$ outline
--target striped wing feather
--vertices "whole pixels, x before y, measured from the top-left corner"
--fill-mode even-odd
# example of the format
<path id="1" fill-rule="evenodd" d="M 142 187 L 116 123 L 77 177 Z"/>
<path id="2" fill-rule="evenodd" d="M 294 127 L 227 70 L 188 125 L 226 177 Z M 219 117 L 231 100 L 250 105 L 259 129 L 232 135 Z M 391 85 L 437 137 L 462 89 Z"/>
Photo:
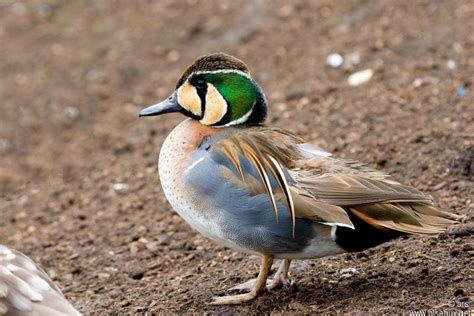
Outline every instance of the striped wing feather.
<path id="1" fill-rule="evenodd" d="M 456 215 L 441 211 L 432 206 L 432 198 L 411 187 L 402 185 L 391 179 L 387 174 L 367 167 L 356 161 L 330 158 L 330 154 L 318 149 L 314 150 L 300 138 L 280 129 L 260 127 L 239 130 L 229 137 L 215 143 L 211 150 L 220 151 L 238 172 L 242 185 L 246 185 L 253 191 L 262 191 L 269 195 L 276 218 L 278 218 L 277 196 L 283 195 L 292 217 L 294 231 L 296 217 L 307 218 L 324 224 L 344 226 L 354 228 L 346 212 L 351 212 L 364 221 L 377 228 L 394 230 L 407 233 L 429 234 L 442 231 L 455 220 L 460 219 Z M 258 174 L 259 181 L 255 182 L 242 168 L 243 161 L 252 165 Z"/>

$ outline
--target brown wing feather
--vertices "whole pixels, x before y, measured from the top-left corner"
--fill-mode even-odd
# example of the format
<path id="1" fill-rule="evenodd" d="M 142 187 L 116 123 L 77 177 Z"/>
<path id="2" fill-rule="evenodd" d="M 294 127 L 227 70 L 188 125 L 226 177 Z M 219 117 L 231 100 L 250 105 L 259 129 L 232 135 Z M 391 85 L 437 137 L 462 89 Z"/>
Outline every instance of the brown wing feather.
<path id="1" fill-rule="evenodd" d="M 436 233 L 442 231 L 460 217 L 439 210 L 432 206 L 431 197 L 411 187 L 402 185 L 391 179 L 388 174 L 369 168 L 356 161 L 330 158 L 328 154 L 320 154 L 318 149 L 313 155 L 302 139 L 285 131 L 273 128 L 257 127 L 242 129 L 214 144 L 213 150 L 219 150 L 236 168 L 250 191 L 261 191 L 258 186 L 262 186 L 271 199 L 275 215 L 278 219 L 278 211 L 276 201 L 282 193 L 290 211 L 294 233 L 296 218 L 306 218 L 326 224 L 343 226 L 354 228 L 345 209 L 350 209 L 353 214 L 365 222 L 381 230 L 389 229 L 407 233 Z M 245 178 L 240 159 L 244 159 L 254 166 L 260 177 L 260 183 Z M 270 179 L 274 179 L 279 186 L 272 188 Z"/>
<path id="2" fill-rule="evenodd" d="M 356 206 L 350 209 L 354 214 L 366 222 L 376 227 L 381 227 L 406 233 L 415 234 L 430 234 L 439 233 L 443 231 L 461 217 L 441 211 L 430 205 L 419 203 L 375 203 L 373 204 Z"/>
<path id="3" fill-rule="evenodd" d="M 347 206 L 372 203 L 381 202 L 416 202 L 431 203 L 432 199 L 428 196 L 413 188 L 380 180 L 370 178 L 358 175 L 325 173 L 317 176 L 295 176 L 298 186 L 304 189 L 318 199 L 331 204 L 342 206 Z"/>
<path id="4" fill-rule="evenodd" d="M 296 181 L 296 185 L 317 200 L 333 205 L 350 208 L 353 214 L 365 222 L 379 229 L 383 228 L 411 234 L 429 234 L 442 232 L 450 225 L 462 217 L 441 211 L 432 206 L 432 198 L 411 187 L 405 186 L 391 180 L 387 176 L 383 177 L 377 172 L 371 171 L 366 174 L 358 170 L 340 168 L 331 170 L 333 172 L 347 172 L 345 173 L 329 173 L 327 166 L 316 173 L 312 169 L 308 172 L 296 172 L 292 173 Z M 326 166 L 330 165 L 330 157 L 326 162 Z"/>

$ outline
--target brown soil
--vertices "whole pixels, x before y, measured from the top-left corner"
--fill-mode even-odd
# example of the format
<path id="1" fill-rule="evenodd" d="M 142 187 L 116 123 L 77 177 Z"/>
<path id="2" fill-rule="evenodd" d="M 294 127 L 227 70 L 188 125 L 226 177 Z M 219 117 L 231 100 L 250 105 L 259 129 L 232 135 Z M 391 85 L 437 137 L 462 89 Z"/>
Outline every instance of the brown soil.
<path id="1" fill-rule="evenodd" d="M 300 313 L 361 311 L 384 313 L 420 310 L 448 310 L 451 304 L 473 307 L 474 120 L 474 4 L 471 0 L 449 1 L 297 1 L 289 3 L 264 1 L 89 1 L 31 0 L 21 4 L 0 0 L 0 197 L 0 242 L 21 250 L 43 265 L 76 307 L 86 314 L 103 314 L 161 312 L 232 312 L 245 313 L 296 312 Z M 438 236 L 402 238 L 366 252 L 295 263 L 292 273 L 298 284 L 239 307 L 212 307 L 207 305 L 213 295 L 224 295 L 226 288 L 255 276 L 259 260 L 218 246 L 198 235 L 169 207 L 161 191 L 155 163 L 163 139 L 183 117 L 179 116 L 138 120 L 137 110 L 168 96 L 181 71 L 200 54 L 223 50 L 245 60 L 266 92 L 271 106 L 268 124 L 288 129 L 340 156 L 358 159 L 393 174 L 396 179 L 433 195 L 440 207 L 465 216 L 467 221 Z M 360 53 L 361 64 L 332 70 L 324 62 L 330 52 Z M 376 70 L 371 82 L 352 88 L 345 81 L 351 72 L 368 68 Z M 113 190 L 116 183 L 128 183 L 128 191 Z M 447 68 L 449 58 L 457 62 L 457 69 Z M 341 269 L 355 268 L 357 272 L 341 275 Z M 458 87 L 465 87 L 465 96 L 456 95 Z"/>

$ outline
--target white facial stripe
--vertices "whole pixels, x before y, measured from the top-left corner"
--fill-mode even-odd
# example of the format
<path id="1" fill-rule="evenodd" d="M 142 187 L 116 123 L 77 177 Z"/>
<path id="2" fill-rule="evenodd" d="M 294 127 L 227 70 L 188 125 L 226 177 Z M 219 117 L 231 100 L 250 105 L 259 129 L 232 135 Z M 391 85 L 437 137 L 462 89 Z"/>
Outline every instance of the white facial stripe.
<path id="1" fill-rule="evenodd" d="M 200 122 L 205 125 L 210 125 L 214 124 L 218 122 L 223 118 L 227 111 L 227 103 L 223 97 L 217 89 L 212 84 L 208 83 L 207 86 L 206 102 L 205 111 L 204 115 Z"/>
<path id="2" fill-rule="evenodd" d="M 252 80 L 251 76 L 247 73 L 239 70 L 233 69 L 221 69 L 223 70 L 205 71 L 197 71 L 192 73 L 188 78 L 194 75 L 206 74 L 223 73 L 235 73 L 245 77 L 251 80 Z"/>
<path id="3" fill-rule="evenodd" d="M 191 85 L 187 80 L 177 91 L 178 103 L 184 108 L 195 115 L 201 118 L 202 114 L 201 100 L 195 87 Z"/>

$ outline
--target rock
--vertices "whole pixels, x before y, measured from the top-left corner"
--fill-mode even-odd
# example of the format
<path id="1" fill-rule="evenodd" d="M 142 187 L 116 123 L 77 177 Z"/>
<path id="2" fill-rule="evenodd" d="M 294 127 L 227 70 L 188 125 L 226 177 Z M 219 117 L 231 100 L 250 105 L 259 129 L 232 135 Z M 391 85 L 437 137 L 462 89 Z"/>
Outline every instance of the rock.
<path id="1" fill-rule="evenodd" d="M 79 109 L 73 106 L 68 106 L 65 110 L 65 114 L 69 119 L 74 120 L 78 118 L 80 114 L 80 113 Z"/>
<path id="2" fill-rule="evenodd" d="M 162 234 L 160 235 L 156 238 L 156 242 L 160 245 L 167 245 L 169 240 L 169 236 L 166 234 Z"/>
<path id="3" fill-rule="evenodd" d="M 128 184 L 124 183 L 116 183 L 112 185 L 113 190 L 114 190 L 118 192 L 124 192 L 128 190 L 129 188 Z"/>
<path id="4" fill-rule="evenodd" d="M 334 68 L 338 68 L 344 63 L 344 59 L 343 56 L 337 53 L 332 53 L 328 55 L 326 59 L 326 64 L 331 67 Z"/>
<path id="5" fill-rule="evenodd" d="M 146 248 L 150 251 L 154 252 L 155 251 L 159 248 L 159 243 L 157 241 L 154 241 L 150 242 L 146 244 Z"/>
<path id="6" fill-rule="evenodd" d="M 358 86 L 369 81 L 372 77 L 374 73 L 375 72 L 371 69 L 367 69 L 352 74 L 349 76 L 347 80 L 349 85 L 354 86 Z"/>
<path id="7" fill-rule="evenodd" d="M 145 273 L 145 271 L 141 270 L 135 270 L 137 271 L 133 271 L 130 275 L 131 278 L 135 280 L 141 280 L 143 277 Z"/>
<path id="8" fill-rule="evenodd" d="M 360 273 L 354 268 L 352 267 L 348 268 L 347 268 L 339 270 L 338 273 L 340 277 L 340 279 L 346 279 L 350 278 L 355 275 Z"/>
<path id="9" fill-rule="evenodd" d="M 453 59 L 449 59 L 447 62 L 447 68 L 451 70 L 455 70 L 457 68 L 457 64 Z"/>
<path id="10" fill-rule="evenodd" d="M 444 180 L 443 182 L 441 182 L 437 184 L 433 187 L 433 191 L 434 189 L 435 191 L 443 189 L 446 185 L 447 184 Z"/>
<path id="11" fill-rule="evenodd" d="M 350 53 L 345 56 L 346 58 L 347 63 L 351 64 L 349 65 L 355 65 L 353 66 L 360 64 L 361 60 L 360 54 L 357 52 L 352 52 L 354 53 Z"/>

